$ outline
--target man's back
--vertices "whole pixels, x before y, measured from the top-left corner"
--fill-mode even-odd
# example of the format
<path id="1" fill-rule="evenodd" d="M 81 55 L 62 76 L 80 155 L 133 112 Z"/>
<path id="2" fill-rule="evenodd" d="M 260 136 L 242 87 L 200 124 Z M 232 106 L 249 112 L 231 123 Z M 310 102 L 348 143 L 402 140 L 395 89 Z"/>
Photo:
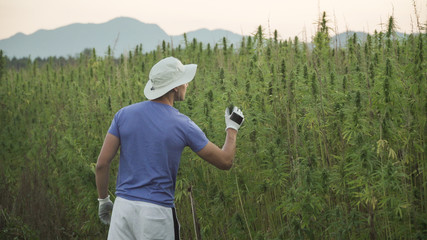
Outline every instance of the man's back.
<path id="1" fill-rule="evenodd" d="M 168 207 L 173 207 L 174 194 L 176 178 L 182 152 L 185 146 L 189 146 L 196 152 L 202 149 L 208 142 L 208 140 L 202 131 L 186 116 L 182 114 L 176 109 L 168 105 L 151 101 L 147 101 L 134 104 L 126 107 L 117 112 L 112 122 L 109 132 L 119 138 L 121 145 L 119 171 L 117 179 L 116 190 L 116 195 L 120 196 L 129 200 L 134 200 L 145 201 Z"/>

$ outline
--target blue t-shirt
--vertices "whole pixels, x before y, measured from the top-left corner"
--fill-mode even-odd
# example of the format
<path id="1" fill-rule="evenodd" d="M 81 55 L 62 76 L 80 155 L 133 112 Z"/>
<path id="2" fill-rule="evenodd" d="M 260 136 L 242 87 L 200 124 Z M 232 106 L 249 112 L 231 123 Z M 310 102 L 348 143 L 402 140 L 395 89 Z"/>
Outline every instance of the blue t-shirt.
<path id="1" fill-rule="evenodd" d="M 151 101 L 145 101 L 128 106 L 121 109 L 116 113 L 108 132 L 118 137 L 121 144 L 119 170 L 116 185 L 116 195 L 131 200 L 144 201 L 168 207 L 174 207 L 174 195 L 176 182 L 176 178 L 182 152 L 187 145 L 196 153 L 206 146 L 209 140 L 199 127 L 187 117 L 171 106 L 164 104 Z"/>

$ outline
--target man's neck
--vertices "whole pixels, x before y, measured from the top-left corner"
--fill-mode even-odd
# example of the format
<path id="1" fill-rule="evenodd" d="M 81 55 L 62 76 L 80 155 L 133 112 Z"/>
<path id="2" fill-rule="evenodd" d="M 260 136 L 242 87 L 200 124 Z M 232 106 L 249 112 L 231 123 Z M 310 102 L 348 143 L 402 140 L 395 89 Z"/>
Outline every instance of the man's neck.
<path id="1" fill-rule="evenodd" d="M 167 94 L 159 98 L 151 100 L 154 102 L 156 102 L 169 105 L 173 107 L 174 101 L 174 95 L 172 94 Z"/>

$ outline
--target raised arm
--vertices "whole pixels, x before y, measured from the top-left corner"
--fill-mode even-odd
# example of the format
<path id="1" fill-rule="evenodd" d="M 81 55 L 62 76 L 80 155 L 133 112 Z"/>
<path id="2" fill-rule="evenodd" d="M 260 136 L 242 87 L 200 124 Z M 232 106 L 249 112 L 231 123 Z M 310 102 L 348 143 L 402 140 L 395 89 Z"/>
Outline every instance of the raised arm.
<path id="1" fill-rule="evenodd" d="M 218 146 L 210 142 L 201 150 L 197 153 L 200 157 L 218 168 L 223 170 L 227 170 L 231 168 L 233 163 L 234 158 L 236 149 L 237 130 L 229 128 L 228 127 L 227 132 L 226 140 L 221 150 Z"/>
<path id="2" fill-rule="evenodd" d="M 231 168 L 233 164 L 234 159 L 236 150 L 236 143 L 237 133 L 241 125 L 243 124 L 244 118 L 242 111 L 239 108 L 235 107 L 232 110 L 227 108 L 225 112 L 226 134 L 227 133 L 224 145 L 221 150 L 218 146 L 210 142 L 201 150 L 197 153 L 200 157 L 218 168 L 223 170 L 227 170 Z"/>

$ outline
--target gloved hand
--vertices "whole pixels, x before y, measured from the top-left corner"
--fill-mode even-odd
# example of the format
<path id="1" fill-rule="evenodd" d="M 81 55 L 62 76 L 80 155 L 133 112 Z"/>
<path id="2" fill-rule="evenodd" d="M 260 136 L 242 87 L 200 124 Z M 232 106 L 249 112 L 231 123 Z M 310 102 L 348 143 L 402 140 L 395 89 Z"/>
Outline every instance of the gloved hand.
<path id="1" fill-rule="evenodd" d="M 113 207 L 113 203 L 110 199 L 110 198 L 109 194 L 106 198 L 102 199 L 98 199 L 99 203 L 99 209 L 98 214 L 100 219 L 102 223 L 106 224 L 110 224 L 111 218 L 111 212 Z"/>
<path id="2" fill-rule="evenodd" d="M 230 114 L 230 112 L 229 108 L 226 108 L 225 113 L 226 131 L 229 127 L 238 131 L 241 125 L 243 124 L 244 120 L 244 116 L 241 110 L 238 108 L 234 106 L 233 110 Z"/>

